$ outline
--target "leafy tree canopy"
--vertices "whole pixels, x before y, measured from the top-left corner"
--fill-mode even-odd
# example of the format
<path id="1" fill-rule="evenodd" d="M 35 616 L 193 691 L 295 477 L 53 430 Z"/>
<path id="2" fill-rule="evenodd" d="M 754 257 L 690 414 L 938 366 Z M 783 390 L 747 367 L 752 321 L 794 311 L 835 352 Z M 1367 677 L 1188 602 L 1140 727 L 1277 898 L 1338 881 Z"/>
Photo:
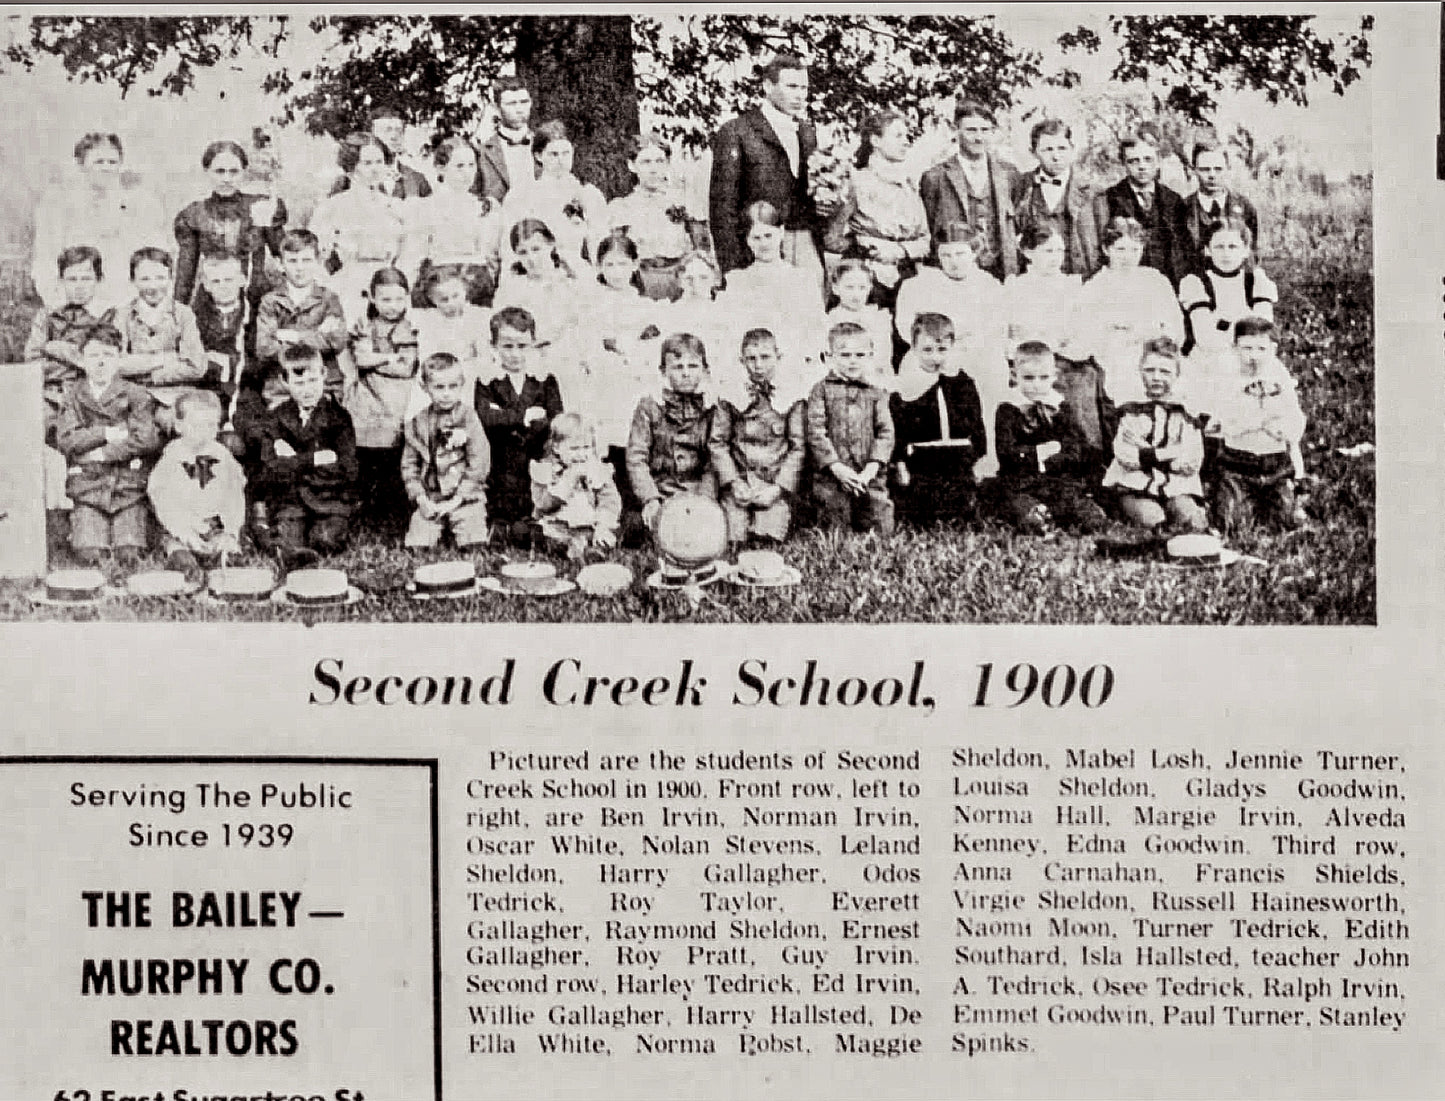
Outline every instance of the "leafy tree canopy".
<path id="1" fill-rule="evenodd" d="M 500 73 L 516 72 L 533 88 L 539 118 L 563 117 L 577 130 L 580 162 L 592 160 L 599 179 L 616 180 L 625 140 L 645 113 L 663 133 L 695 146 L 758 93 L 754 64 L 781 50 L 798 53 L 810 64 L 814 119 L 851 127 L 883 106 L 904 111 L 917 123 L 938 115 L 956 97 L 977 98 L 1002 109 L 1040 80 L 1071 87 L 1081 79 L 1068 63 L 1072 56 L 1115 50 L 1112 78 L 1148 87 L 1155 108 L 1193 125 L 1207 122 L 1222 91 L 1258 89 L 1272 102 L 1305 103 L 1320 81 L 1340 94 L 1369 67 L 1371 16 L 1344 35 L 1321 34 L 1309 16 L 1119 16 L 1109 18 L 1110 43 L 1084 25 L 1059 37 L 1064 64 L 1047 69 L 1039 52 L 1018 45 L 990 18 L 934 15 L 792 15 L 684 14 L 669 16 L 354 16 L 313 18 L 307 26 L 327 46 L 308 67 L 294 71 L 279 64 L 282 45 L 299 31 L 294 19 L 259 16 L 114 18 L 89 16 L 41 17 L 4 53 L 11 63 L 30 66 L 39 55 L 57 56 L 74 79 L 116 83 L 123 95 L 142 88 L 151 95 L 185 94 L 198 70 L 257 51 L 273 61 L 264 88 L 278 97 L 278 117 L 333 136 L 362 127 L 371 109 L 384 103 L 442 135 L 474 132 L 484 116 L 491 84 Z"/>

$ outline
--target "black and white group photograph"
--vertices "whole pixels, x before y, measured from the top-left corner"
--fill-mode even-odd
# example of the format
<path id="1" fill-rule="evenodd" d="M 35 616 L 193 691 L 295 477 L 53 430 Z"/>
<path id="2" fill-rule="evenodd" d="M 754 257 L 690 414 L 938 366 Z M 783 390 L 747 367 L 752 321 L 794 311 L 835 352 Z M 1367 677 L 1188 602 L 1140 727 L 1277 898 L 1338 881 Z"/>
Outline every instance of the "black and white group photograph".
<path id="1" fill-rule="evenodd" d="M 1119 14 L 1092 6 L 1002 6 L 995 16 L 665 9 L 633 15 L 278 14 L 0 17 L 0 416 L 0 620 L 202 622 L 904 623 L 1298 625 L 1376 623 L 1375 316 L 1370 15 L 1344 4 L 1312 14 Z"/>

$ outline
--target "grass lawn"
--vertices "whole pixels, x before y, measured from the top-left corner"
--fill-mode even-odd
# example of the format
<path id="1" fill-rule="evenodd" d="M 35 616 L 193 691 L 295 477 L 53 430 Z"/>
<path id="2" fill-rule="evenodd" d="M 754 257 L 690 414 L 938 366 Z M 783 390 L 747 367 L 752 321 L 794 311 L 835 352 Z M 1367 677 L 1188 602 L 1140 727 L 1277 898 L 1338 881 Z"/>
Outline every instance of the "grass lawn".
<path id="1" fill-rule="evenodd" d="M 416 602 L 399 593 L 376 596 L 349 608 L 317 612 L 267 604 L 255 607 L 217 606 L 193 600 L 111 599 L 92 609 L 59 610 L 30 604 L 31 585 L 0 583 L 0 619 L 301 621 L 315 619 L 366 622 L 572 622 L 861 623 L 1370 624 L 1376 619 L 1375 472 L 1373 453 L 1346 458 L 1338 449 L 1375 442 L 1373 284 L 1369 276 L 1340 270 L 1331 277 L 1282 262 L 1268 268 L 1280 284 L 1281 354 L 1298 381 L 1309 426 L 1303 451 L 1313 481 L 1306 506 L 1312 521 L 1307 529 L 1282 535 L 1245 533 L 1233 546 L 1268 563 L 1189 571 L 1158 562 L 1115 562 L 1093 557 L 1092 541 L 1059 534 L 1040 539 L 1020 537 L 994 524 L 970 530 L 901 531 L 891 540 L 803 531 L 784 550 L 804 578 L 796 588 L 762 591 L 715 585 L 696 606 L 682 592 L 654 592 L 641 583 L 656 564 L 649 554 L 621 554 L 637 579 L 633 589 L 615 598 L 595 599 L 576 593 L 541 600 L 486 594 L 457 601 Z M 404 574 L 410 565 L 400 549 L 361 539 L 339 563 L 356 577 L 377 570 Z M 494 556 L 478 564 L 489 573 L 501 560 Z"/>

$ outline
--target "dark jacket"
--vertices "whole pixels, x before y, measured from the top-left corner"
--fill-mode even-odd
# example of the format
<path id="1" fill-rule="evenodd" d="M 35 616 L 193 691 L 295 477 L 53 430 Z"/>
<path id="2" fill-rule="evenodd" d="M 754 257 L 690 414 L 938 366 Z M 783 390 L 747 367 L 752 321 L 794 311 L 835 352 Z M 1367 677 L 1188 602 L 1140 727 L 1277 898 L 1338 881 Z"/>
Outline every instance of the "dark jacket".
<path id="1" fill-rule="evenodd" d="M 1078 274 L 1087 279 L 1101 267 L 1103 262 L 1097 206 L 1097 194 L 1092 186 L 1083 180 L 1076 171 L 1071 171 L 1064 192 L 1063 200 L 1057 211 L 1051 213 L 1045 203 L 1040 185 L 1041 172 L 1037 170 L 1018 177 L 1013 197 L 1017 225 L 1020 237 L 1029 226 L 1045 221 L 1052 221 L 1057 225 L 1066 247 L 1063 271 L 1070 274 Z"/>
<path id="2" fill-rule="evenodd" d="M 775 484 L 788 494 L 797 494 L 805 454 L 804 403 L 798 400 L 788 410 L 780 412 L 766 399 L 754 399 L 745 410 L 738 410 L 731 401 L 720 401 L 714 413 L 710 438 L 710 454 L 720 487 L 725 488 L 739 479 Z"/>
<path id="3" fill-rule="evenodd" d="M 979 266 L 1000 278 L 1017 273 L 1019 269 L 1016 220 L 1013 195 L 1018 186 L 1019 172 L 1015 166 L 990 155 L 987 159 L 990 184 L 989 199 L 994 209 L 996 233 L 990 244 L 992 254 L 979 257 Z M 940 228 L 954 222 L 972 223 L 968 201 L 969 189 L 961 160 L 955 156 L 923 173 L 920 183 L 920 192 L 928 219 L 930 233 L 936 236 Z"/>
<path id="4" fill-rule="evenodd" d="M 247 429 L 257 436 L 252 453 L 259 457 L 259 469 L 253 474 L 256 496 L 274 507 L 299 504 L 314 513 L 348 517 L 355 507 L 358 470 L 354 429 L 350 415 L 331 395 L 324 395 L 304 426 L 295 402 L 291 398 L 257 418 Z M 318 467 L 314 460 L 317 451 L 334 451 L 336 462 Z M 276 454 L 275 442 L 284 440 L 296 454 L 291 458 Z"/>
<path id="5" fill-rule="evenodd" d="M 205 287 L 199 287 L 193 298 L 193 310 L 202 345 L 207 354 L 206 373 L 201 386 L 227 396 L 240 375 L 244 360 L 243 332 L 247 322 L 247 304 L 244 294 L 239 298 L 236 306 L 228 313 L 222 313 Z M 223 368 L 219 360 L 224 357 L 227 365 Z"/>
<path id="6" fill-rule="evenodd" d="M 398 199 L 423 198 L 431 196 L 432 190 L 430 183 L 422 173 L 405 164 L 398 164 L 395 180 L 388 193 Z M 329 194 L 334 195 L 350 189 L 352 185 L 350 175 L 343 174 L 333 184 Z"/>
<path id="7" fill-rule="evenodd" d="M 252 206 L 263 197 L 239 192 L 226 197 L 213 194 L 184 208 L 175 218 L 174 231 L 178 246 L 175 275 L 175 300 L 190 305 L 195 292 L 200 257 L 209 251 L 225 251 L 239 256 L 248 274 L 253 301 L 266 289 L 265 256 L 267 252 L 279 256 L 279 244 L 287 223 L 288 213 L 284 202 L 277 196 L 270 224 L 262 226 L 252 222 Z"/>
<path id="8" fill-rule="evenodd" d="M 1186 209 L 1184 227 L 1187 243 L 1189 265 L 1188 271 L 1199 273 L 1208 268 L 1204 252 L 1210 233 L 1225 217 L 1236 217 L 1242 219 L 1249 227 L 1253 245 L 1258 246 L 1259 225 L 1257 213 L 1252 203 L 1242 195 L 1229 191 L 1222 202 L 1221 210 L 1212 217 L 1203 210 L 1198 193 L 1185 199 Z"/>
<path id="9" fill-rule="evenodd" d="M 1000 403 L 996 415 L 996 453 L 999 464 L 999 477 L 1006 482 L 1033 479 L 1042 476 L 1079 478 L 1093 482 L 1097 475 L 1097 451 L 1091 448 L 1078 429 L 1077 418 L 1071 414 L 1066 401 L 1055 411 L 1036 405 L 1025 411 L 1010 401 Z M 1060 443 L 1061 450 L 1046 461 L 1042 472 L 1039 468 L 1037 446 L 1051 442 Z"/>
<path id="10" fill-rule="evenodd" d="M 906 463 L 915 462 L 922 469 L 942 467 L 969 471 L 987 449 L 986 431 L 978 389 L 971 377 L 961 371 L 951 376 L 944 375 L 920 396 L 908 402 L 898 393 L 891 394 L 891 410 L 896 436 L 894 459 Z M 939 409 L 940 392 L 948 415 L 949 438 L 961 442 L 955 446 L 915 448 L 919 444 L 927 444 L 942 439 L 942 427 Z"/>
<path id="11" fill-rule="evenodd" d="M 479 148 L 479 194 L 499 203 L 506 196 L 512 185 L 503 148 L 506 144 L 500 136 L 495 134 Z"/>
<path id="12" fill-rule="evenodd" d="M 117 376 L 98 398 L 85 381 L 76 382 L 67 393 L 57 418 L 56 446 L 70 465 L 65 491 L 72 500 L 112 515 L 146 500 L 148 477 L 153 458 L 162 446 L 154 418 L 155 402 L 141 386 Z M 113 444 L 105 441 L 106 427 L 123 426 L 128 431 L 127 439 Z"/>
<path id="13" fill-rule="evenodd" d="M 1101 193 L 1098 202 L 1098 215 L 1101 232 L 1112 217 L 1130 217 L 1141 223 L 1147 234 L 1141 265 L 1159 270 L 1168 277 L 1176 290 L 1180 281 L 1191 269 L 1189 257 L 1191 248 L 1185 228 L 1186 216 L 1185 202 L 1175 191 L 1157 182 L 1155 198 L 1148 214 L 1143 211 L 1133 187 L 1127 177 Z"/>
<path id="14" fill-rule="evenodd" d="M 821 233 L 815 204 L 808 191 L 808 159 L 817 147 L 816 131 L 809 122 L 798 120 L 799 172 L 795 178 L 785 148 L 758 106 L 721 125 L 713 140 L 713 156 L 709 194 L 710 228 L 718 261 L 724 272 L 745 266 L 752 259 L 745 243 L 747 228 L 744 213 L 750 204 L 765 200 L 777 208 L 788 230 L 806 230 L 817 236 Z"/>
<path id="15" fill-rule="evenodd" d="M 682 492 L 693 492 L 716 497 L 716 481 L 711 467 L 708 443 L 714 410 L 697 395 L 682 396 L 667 392 L 661 401 L 652 397 L 644 397 L 634 411 L 626 453 L 626 466 L 634 494 L 643 505 L 660 498 L 667 498 Z"/>
<path id="16" fill-rule="evenodd" d="M 474 396 L 474 405 L 489 442 L 491 453 L 491 470 L 486 492 L 490 512 L 494 519 L 515 520 L 530 516 L 533 509 L 530 463 L 543 457 L 551 421 L 564 410 L 558 384 L 551 374 L 541 381 L 530 375 L 525 375 L 519 392 L 509 376 L 504 374 L 487 382 L 477 381 Z M 524 425 L 525 410 L 532 407 L 542 408 L 547 414 L 544 420 Z"/>

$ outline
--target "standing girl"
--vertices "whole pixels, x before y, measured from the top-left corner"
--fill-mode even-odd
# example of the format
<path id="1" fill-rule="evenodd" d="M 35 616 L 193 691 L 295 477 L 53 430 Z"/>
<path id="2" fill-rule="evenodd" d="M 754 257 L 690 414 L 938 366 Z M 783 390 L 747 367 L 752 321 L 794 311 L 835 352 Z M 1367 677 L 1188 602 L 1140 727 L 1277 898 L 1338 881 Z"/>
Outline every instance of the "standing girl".
<path id="1" fill-rule="evenodd" d="M 1177 343 L 1184 338 L 1183 317 L 1167 276 L 1153 268 L 1140 266 L 1147 235 L 1140 223 L 1131 217 L 1112 217 L 1101 234 L 1106 263 L 1084 286 L 1076 304 L 1068 335 L 1073 358 L 1092 357 L 1103 372 L 1105 390 L 1115 406 L 1144 399 L 1138 364 L 1146 342 L 1166 335 Z"/>
<path id="2" fill-rule="evenodd" d="M 705 234 L 701 225 L 688 211 L 682 194 L 669 177 L 670 154 L 667 146 L 656 135 L 643 135 L 635 140 L 629 167 L 637 180 L 636 188 L 628 195 L 612 200 L 607 211 L 611 231 L 624 233 L 636 244 L 639 254 L 639 270 L 644 294 L 654 300 L 674 299 L 681 290 L 678 275 L 682 258 L 696 246 L 700 246 Z"/>
<path id="3" fill-rule="evenodd" d="M 200 259 L 207 252 L 227 252 L 240 258 L 248 287 L 247 298 L 251 306 L 247 340 L 248 350 L 253 347 L 255 310 L 262 296 L 272 287 L 266 269 L 268 252 L 279 259 L 279 246 L 287 221 L 287 209 L 279 197 L 242 192 L 239 187 L 250 161 L 245 150 L 233 141 L 217 141 L 206 147 L 201 162 L 212 187 L 212 194 L 185 207 L 175 218 L 174 232 L 178 247 L 174 298 L 190 306 L 195 293 Z"/>
<path id="4" fill-rule="evenodd" d="M 338 162 L 352 183 L 347 189 L 321 200 L 311 218 L 311 228 L 320 242 L 320 256 L 331 272 L 331 286 L 341 301 L 348 320 L 364 317 L 368 307 L 366 292 L 375 271 L 396 266 L 404 247 L 406 228 L 401 202 L 388 191 L 393 181 L 392 154 L 385 144 L 369 133 L 349 134 L 338 151 Z"/>
<path id="5" fill-rule="evenodd" d="M 607 230 L 607 202 L 599 189 L 578 179 L 573 173 L 574 147 L 566 124 L 552 120 L 537 127 L 532 138 L 532 149 L 537 171 L 535 182 L 528 188 L 512 188 L 503 201 L 503 224 L 512 225 L 528 217 L 543 220 L 553 232 L 558 250 L 575 272 L 595 260 L 597 243 Z"/>
<path id="6" fill-rule="evenodd" d="M 633 410 L 641 397 L 655 389 L 657 350 L 661 336 L 662 307 L 642 293 L 637 246 L 626 236 L 616 232 L 603 240 L 598 249 L 599 271 L 595 285 L 589 288 L 582 321 L 578 328 L 579 374 L 569 400 L 573 408 L 584 410 L 595 427 L 598 443 L 604 454 L 626 447 Z"/>
<path id="7" fill-rule="evenodd" d="M 515 259 L 503 273 L 494 302 L 496 309 L 514 306 L 527 310 L 536 322 L 540 371 L 557 376 L 566 408 L 579 408 L 569 391 L 576 382 L 578 371 L 578 324 L 581 314 L 579 284 L 572 267 L 559 249 L 558 240 L 548 223 L 534 218 L 525 218 L 512 226 L 507 239 Z"/>
<path id="8" fill-rule="evenodd" d="M 467 286 L 467 302 L 477 306 L 491 306 L 500 269 L 501 219 L 500 204 L 481 195 L 477 149 L 464 139 L 453 137 L 442 143 L 435 158 L 440 174 L 437 188 L 428 196 L 409 203 L 411 222 L 407 236 L 407 261 L 403 269 L 415 272 L 414 305 L 425 308 L 430 305 L 425 296 L 429 272 L 445 264 L 459 267 Z"/>
<path id="9" fill-rule="evenodd" d="M 913 274 L 917 263 L 927 257 L 930 245 L 927 218 L 916 180 L 908 168 L 910 145 L 907 122 L 899 112 L 882 111 L 865 120 L 848 195 L 831 222 L 825 241 L 825 250 L 865 261 L 870 274 L 877 280 L 883 298 L 891 305 L 900 282 Z"/>
<path id="10" fill-rule="evenodd" d="M 900 286 L 895 314 L 896 331 L 911 347 L 900 366 L 900 373 L 909 370 L 915 319 L 923 313 L 940 313 L 952 322 L 955 335 L 952 357 L 957 363 L 953 370 L 963 370 L 972 378 L 979 392 L 985 426 L 992 425 L 998 405 L 1008 392 L 1006 313 L 1002 285 L 978 266 L 977 258 L 986 241 L 982 232 L 961 221 L 942 225 L 936 237 L 937 267 L 921 266 L 917 274 Z M 997 466 L 990 436 L 976 472 L 980 478 L 992 475 Z"/>
<path id="11" fill-rule="evenodd" d="M 786 231 L 782 217 L 772 204 L 762 201 L 751 204 L 744 213 L 747 226 L 746 244 L 752 258 L 751 264 L 728 272 L 727 285 L 718 301 L 728 325 L 724 338 L 726 349 L 739 348 L 744 334 L 757 327 L 773 331 L 785 362 L 797 370 L 808 362 L 817 363 L 826 341 L 826 326 L 820 288 L 810 273 L 786 261 L 781 254 Z"/>
<path id="12" fill-rule="evenodd" d="M 366 314 L 353 328 L 349 338 L 350 362 L 344 403 L 355 425 L 359 471 L 358 485 L 362 506 L 374 526 L 396 535 L 407 519 L 408 503 L 401 475 L 404 422 L 419 363 L 417 333 L 407 315 L 410 298 L 410 285 L 404 273 L 394 268 L 380 268 L 371 276 Z"/>

